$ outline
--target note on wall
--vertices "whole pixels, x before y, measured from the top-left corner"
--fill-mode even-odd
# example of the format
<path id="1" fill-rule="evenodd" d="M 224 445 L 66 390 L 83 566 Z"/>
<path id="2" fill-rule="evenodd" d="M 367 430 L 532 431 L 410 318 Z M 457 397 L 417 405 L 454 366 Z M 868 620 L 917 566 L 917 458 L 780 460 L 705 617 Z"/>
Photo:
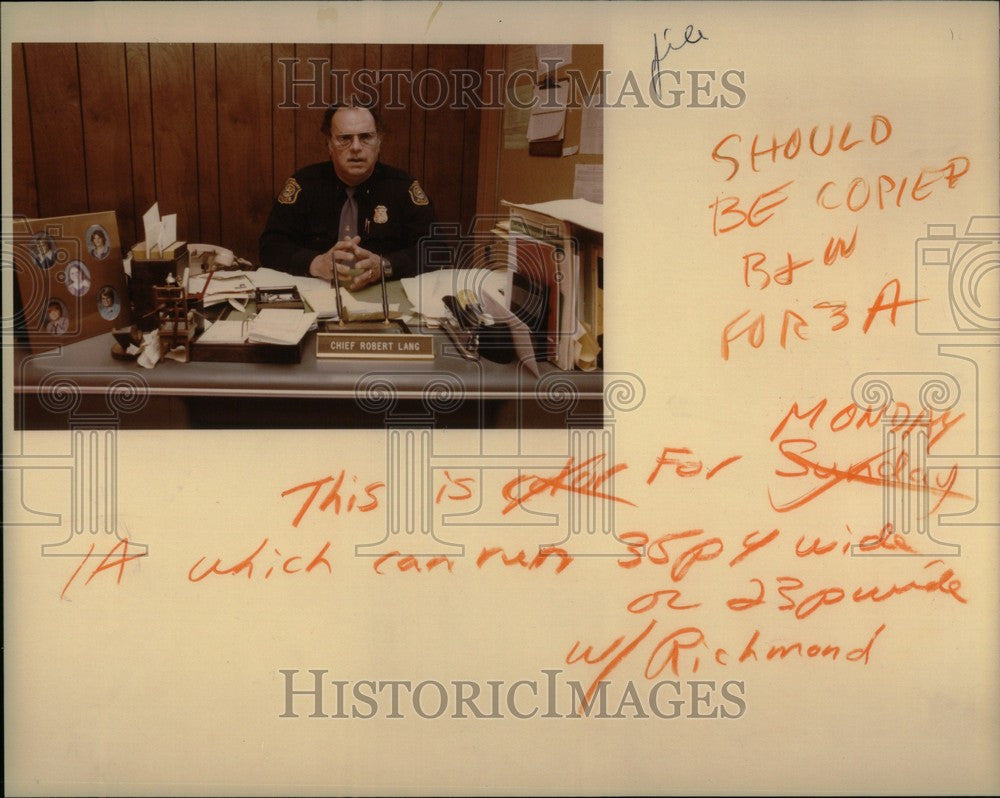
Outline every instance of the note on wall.
<path id="1" fill-rule="evenodd" d="M 537 65 L 537 57 L 536 48 L 530 45 L 520 44 L 512 44 L 505 47 L 505 68 L 508 74 L 512 74 L 520 70 L 535 70 Z"/>
<path id="2" fill-rule="evenodd" d="M 17 794 L 447 793 L 996 793 L 1000 787 L 1000 693 L 997 676 L 1000 470 L 997 5 L 980 3 L 856 4 L 635 3 L 607 4 L 342 4 L 198 8 L 199 31 L 217 43 L 220 98 L 235 83 L 237 43 L 355 40 L 413 42 L 413 71 L 437 62 L 443 43 L 601 42 L 604 46 L 604 243 L 587 250 L 604 277 L 584 299 L 603 307 L 604 425 L 531 429 L 433 429 L 410 418 L 368 429 L 136 431 L 124 414 L 98 430 L 15 431 L 4 417 L 6 789 Z M 68 4 L 62 8 L 4 5 L 3 52 L 15 41 L 152 42 L 177 19 L 174 7 Z M 115 463 L 115 493 L 105 506 L 89 493 L 83 462 Z M 578 398 L 557 371 L 543 399 L 569 413 Z M 104 51 L 81 48 L 72 66 L 88 79 Z M 443 176 L 470 154 L 426 151 Z M 460 395 L 446 370 L 430 406 Z M 504 118 L 505 145 L 528 123 Z M 381 363 L 372 370 L 391 386 L 394 367 Z M 93 400 L 67 389 L 52 401 Z M 373 390 L 367 408 L 393 396 Z M 17 398 L 6 383 L 5 413 Z"/>
<path id="3" fill-rule="evenodd" d="M 504 67 L 506 76 L 523 75 L 518 81 L 506 83 L 507 90 L 504 95 L 503 128 L 504 149 L 510 150 L 527 149 L 528 145 L 526 134 L 530 119 L 535 80 L 537 76 L 537 58 L 535 46 L 520 44 L 513 44 L 505 46 L 505 60 Z"/>
<path id="4" fill-rule="evenodd" d="M 547 45 L 537 45 L 536 52 L 539 77 L 555 72 L 572 61 L 572 45 L 564 44 L 551 44 Z"/>
<path id="5" fill-rule="evenodd" d="M 504 148 L 509 150 L 528 149 L 527 131 L 532 115 L 532 102 L 535 92 L 535 87 L 530 83 L 521 82 L 510 87 L 510 96 L 504 108 L 503 115 L 503 124 Z"/>
<path id="6" fill-rule="evenodd" d="M 584 105 L 581 111 L 580 154 L 603 154 L 603 97 L 595 95 L 590 103 Z"/>
<path id="7" fill-rule="evenodd" d="M 603 187 L 604 181 L 603 166 L 598 164 L 576 164 L 574 170 L 574 177 L 573 198 L 580 198 L 599 203 L 603 202 Z"/>

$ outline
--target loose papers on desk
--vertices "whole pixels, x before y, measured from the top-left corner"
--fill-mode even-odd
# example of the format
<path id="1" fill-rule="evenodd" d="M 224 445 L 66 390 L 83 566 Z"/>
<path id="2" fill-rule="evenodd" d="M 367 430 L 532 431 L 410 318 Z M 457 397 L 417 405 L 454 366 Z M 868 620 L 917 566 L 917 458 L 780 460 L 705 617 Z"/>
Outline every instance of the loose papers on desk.
<path id="1" fill-rule="evenodd" d="M 190 277 L 188 283 L 188 294 L 202 294 L 202 303 L 205 308 L 234 300 L 242 306 L 254 296 L 257 287 L 245 272 L 241 271 L 216 271 Z"/>
<path id="2" fill-rule="evenodd" d="M 400 282 L 414 308 L 415 313 L 432 322 L 438 319 L 447 318 L 451 315 L 443 301 L 445 296 L 457 296 L 462 290 L 471 290 L 484 306 L 487 294 L 502 307 L 510 308 L 509 277 L 506 272 L 500 270 L 480 269 L 443 269 L 422 274 L 416 277 L 402 278 Z"/>
<path id="3" fill-rule="evenodd" d="M 202 301 L 204 308 L 228 302 L 238 310 L 242 310 L 249 299 L 253 298 L 257 289 L 275 289 L 295 286 L 303 297 L 307 290 L 328 290 L 326 282 L 320 279 L 287 274 L 273 269 L 261 268 L 250 274 L 243 271 L 218 270 L 195 275 L 189 278 L 188 287 L 189 294 L 196 295 L 204 294 Z"/>
<path id="4" fill-rule="evenodd" d="M 248 340 L 252 343 L 297 344 L 316 322 L 316 314 L 293 309 L 266 309 L 259 312 L 248 324 Z"/>
<path id="5" fill-rule="evenodd" d="M 228 302 L 236 309 L 242 311 L 247 301 L 253 298 L 257 289 L 286 289 L 292 286 L 297 288 L 301 296 L 321 320 L 337 319 L 336 293 L 326 280 L 307 276 L 293 275 L 270 268 L 261 268 L 250 274 L 242 271 L 218 270 L 189 277 L 188 288 L 189 294 L 198 295 L 204 293 L 202 306 L 207 307 Z M 356 319 L 382 317 L 382 303 L 366 302 L 357 299 L 341 286 L 342 303 L 348 317 Z M 400 307 L 398 303 L 390 305 L 390 312 L 398 312 Z"/>
<path id="6" fill-rule="evenodd" d="M 308 313 L 295 309 L 265 309 L 251 319 L 222 319 L 211 324 L 198 339 L 198 343 L 236 344 L 247 343 L 266 343 L 286 345 L 296 345 L 315 323 L 317 318 L 315 313 Z"/>

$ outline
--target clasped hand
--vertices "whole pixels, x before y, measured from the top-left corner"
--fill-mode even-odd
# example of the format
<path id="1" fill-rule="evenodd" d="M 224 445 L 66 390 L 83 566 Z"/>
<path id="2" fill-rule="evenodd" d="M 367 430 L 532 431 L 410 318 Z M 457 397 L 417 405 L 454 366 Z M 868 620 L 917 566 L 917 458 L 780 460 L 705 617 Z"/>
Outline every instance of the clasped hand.
<path id="1" fill-rule="evenodd" d="M 337 268 L 340 284 L 352 292 L 359 290 L 381 279 L 381 257 L 361 247 L 359 235 L 349 239 L 340 240 L 327 252 L 317 256 L 310 263 L 309 275 L 332 282 L 334 265 Z"/>

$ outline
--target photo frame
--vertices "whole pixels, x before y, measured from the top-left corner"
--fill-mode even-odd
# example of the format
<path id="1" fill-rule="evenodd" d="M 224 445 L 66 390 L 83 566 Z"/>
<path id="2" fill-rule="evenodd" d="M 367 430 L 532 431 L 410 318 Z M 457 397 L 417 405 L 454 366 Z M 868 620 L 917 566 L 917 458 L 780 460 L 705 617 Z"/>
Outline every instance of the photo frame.
<path id="1" fill-rule="evenodd" d="M 31 350 L 36 353 L 96 336 L 131 323 L 127 286 L 121 255 L 121 247 L 115 211 L 35 219 L 20 218 L 13 221 L 15 275 L 20 299 L 16 323 L 22 328 Z"/>

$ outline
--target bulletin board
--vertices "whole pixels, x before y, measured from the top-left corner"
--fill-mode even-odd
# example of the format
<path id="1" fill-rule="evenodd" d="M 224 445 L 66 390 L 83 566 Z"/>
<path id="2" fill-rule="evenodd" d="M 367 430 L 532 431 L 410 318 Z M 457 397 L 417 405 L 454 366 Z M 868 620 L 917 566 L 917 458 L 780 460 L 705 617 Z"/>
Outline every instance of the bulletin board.
<path id="1" fill-rule="evenodd" d="M 508 77 L 520 69 L 538 69 L 539 58 L 570 56 L 556 70 L 556 80 L 567 79 L 570 70 L 578 76 L 568 104 L 564 149 L 576 151 L 559 157 L 530 155 L 525 134 L 528 113 L 515 107 L 529 99 L 531 87 L 527 75 L 514 83 L 514 90 L 525 96 L 505 96 L 503 112 L 483 122 L 500 128 L 492 136 L 488 130 L 484 136 L 482 163 L 491 165 L 480 172 L 486 189 L 480 196 L 486 207 L 480 206 L 480 213 L 495 212 L 499 199 L 520 203 L 533 203 L 573 197 L 578 174 L 593 174 L 603 166 L 603 136 L 587 135 L 587 129 L 602 131 L 602 112 L 598 96 L 601 84 L 598 79 L 603 66 L 603 44 L 560 45 L 494 45 L 488 47 L 487 59 L 501 65 Z M 584 95 L 587 90 L 595 90 L 589 102 Z"/>

